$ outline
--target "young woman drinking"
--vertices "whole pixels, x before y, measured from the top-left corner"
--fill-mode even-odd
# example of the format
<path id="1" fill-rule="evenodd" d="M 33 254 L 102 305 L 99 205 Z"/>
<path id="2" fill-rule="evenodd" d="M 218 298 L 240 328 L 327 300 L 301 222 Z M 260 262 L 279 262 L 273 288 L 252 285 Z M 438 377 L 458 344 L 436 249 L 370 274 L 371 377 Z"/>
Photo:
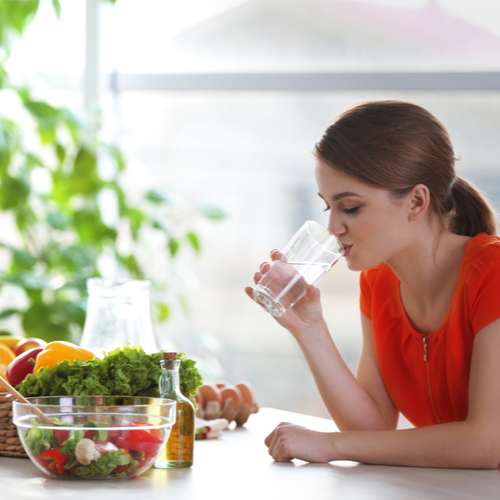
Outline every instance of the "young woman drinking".
<path id="1" fill-rule="evenodd" d="M 324 403 L 341 432 L 321 433 L 286 423 L 280 424 L 265 440 L 275 461 L 288 461 L 296 458 L 312 462 L 351 460 L 374 464 L 462 468 L 497 468 L 500 462 L 500 239 L 496 235 L 497 219 L 485 198 L 469 183 L 455 174 L 455 154 L 444 126 L 430 113 L 418 105 L 397 101 L 379 101 L 362 104 L 345 112 L 325 133 L 315 149 L 318 192 L 329 212 L 328 228 L 342 241 L 349 270 L 360 271 L 360 302 L 363 344 L 356 376 L 352 374 L 338 352 L 323 317 L 319 290 L 310 284 L 306 296 L 276 320 L 294 336 L 308 361 Z M 395 429 L 401 412 L 416 428 Z M 254 277 L 255 283 L 269 270 L 269 263 L 264 263 Z M 272 261 L 281 257 L 278 251 L 271 252 Z M 245 288 L 251 298 L 252 287 Z"/>

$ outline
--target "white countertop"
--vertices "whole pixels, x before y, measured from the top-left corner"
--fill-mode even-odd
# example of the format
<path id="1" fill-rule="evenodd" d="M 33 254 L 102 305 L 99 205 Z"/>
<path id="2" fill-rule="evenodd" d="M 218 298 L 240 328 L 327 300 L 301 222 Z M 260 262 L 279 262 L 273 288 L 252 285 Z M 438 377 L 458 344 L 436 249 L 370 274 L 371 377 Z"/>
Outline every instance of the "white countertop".
<path id="1" fill-rule="evenodd" d="M 309 464 L 299 461 L 291 463 L 275 463 L 268 454 L 263 439 L 279 422 L 288 421 L 319 430 L 336 430 L 334 424 L 328 420 L 268 408 L 264 408 L 257 414 L 251 416 L 245 427 L 226 430 L 221 438 L 195 442 L 194 466 L 190 469 L 164 470 L 152 468 L 138 478 L 105 480 L 70 480 L 50 479 L 27 459 L 0 457 L 0 498 L 7 500 L 29 499 L 72 500 L 144 500 L 192 500 L 241 500 L 290 499 L 311 500 L 333 499 L 350 500 L 403 500 L 500 499 L 500 470 L 458 470 L 364 465 L 353 462 L 333 462 L 329 464 Z"/>

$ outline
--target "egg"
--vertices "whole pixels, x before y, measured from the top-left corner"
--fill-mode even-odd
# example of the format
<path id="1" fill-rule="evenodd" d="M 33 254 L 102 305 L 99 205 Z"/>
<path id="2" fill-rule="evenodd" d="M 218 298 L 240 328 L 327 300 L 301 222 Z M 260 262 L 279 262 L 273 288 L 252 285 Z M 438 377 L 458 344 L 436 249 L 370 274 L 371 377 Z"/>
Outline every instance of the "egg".
<path id="1" fill-rule="evenodd" d="M 255 404 L 255 400 L 253 388 L 249 382 L 245 381 L 241 381 L 236 384 L 236 386 L 239 390 L 244 402 L 246 402 L 252 408 Z"/>
<path id="2" fill-rule="evenodd" d="M 236 386 L 232 385 L 225 385 L 220 391 L 223 401 L 229 398 L 232 398 L 234 407 L 237 411 L 239 409 L 243 400 L 242 395 L 240 391 Z"/>
<path id="3" fill-rule="evenodd" d="M 198 406 L 198 407 L 203 408 L 204 406 L 204 402 L 203 397 L 198 389 L 195 395 L 195 399 Z"/>
<path id="4" fill-rule="evenodd" d="M 198 392 L 199 392 L 205 406 L 209 401 L 217 401 L 222 406 L 222 401 L 221 392 L 219 388 L 214 385 L 209 383 L 205 383 L 198 388 Z"/>

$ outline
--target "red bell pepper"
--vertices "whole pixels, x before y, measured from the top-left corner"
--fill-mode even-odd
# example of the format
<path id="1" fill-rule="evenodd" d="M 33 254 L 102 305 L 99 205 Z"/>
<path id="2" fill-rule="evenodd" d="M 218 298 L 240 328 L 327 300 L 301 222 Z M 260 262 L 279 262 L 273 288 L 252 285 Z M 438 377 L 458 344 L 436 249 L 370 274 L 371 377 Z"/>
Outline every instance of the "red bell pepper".
<path id="1" fill-rule="evenodd" d="M 60 450 L 53 448 L 46 450 L 41 452 L 38 456 L 47 463 L 43 464 L 48 470 L 55 474 L 59 476 L 63 475 L 65 471 L 64 467 L 68 461 L 69 457 L 61 452 Z"/>
<path id="2" fill-rule="evenodd" d="M 35 347 L 17 356 L 8 366 L 6 373 L 7 380 L 14 387 L 21 383 L 27 375 L 33 372 L 34 368 L 33 362 L 35 362 L 39 354 L 43 351 L 44 347 Z"/>

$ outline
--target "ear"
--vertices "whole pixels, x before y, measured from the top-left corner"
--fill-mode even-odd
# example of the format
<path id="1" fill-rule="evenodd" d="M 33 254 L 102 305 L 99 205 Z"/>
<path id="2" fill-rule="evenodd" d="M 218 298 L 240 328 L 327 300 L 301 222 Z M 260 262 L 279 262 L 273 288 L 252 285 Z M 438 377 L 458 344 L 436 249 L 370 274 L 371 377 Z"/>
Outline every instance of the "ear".
<path id="1" fill-rule="evenodd" d="M 430 192 L 427 186 L 423 184 L 416 184 L 413 188 L 408 195 L 409 219 L 415 221 L 420 219 L 428 212 L 430 205 Z"/>

